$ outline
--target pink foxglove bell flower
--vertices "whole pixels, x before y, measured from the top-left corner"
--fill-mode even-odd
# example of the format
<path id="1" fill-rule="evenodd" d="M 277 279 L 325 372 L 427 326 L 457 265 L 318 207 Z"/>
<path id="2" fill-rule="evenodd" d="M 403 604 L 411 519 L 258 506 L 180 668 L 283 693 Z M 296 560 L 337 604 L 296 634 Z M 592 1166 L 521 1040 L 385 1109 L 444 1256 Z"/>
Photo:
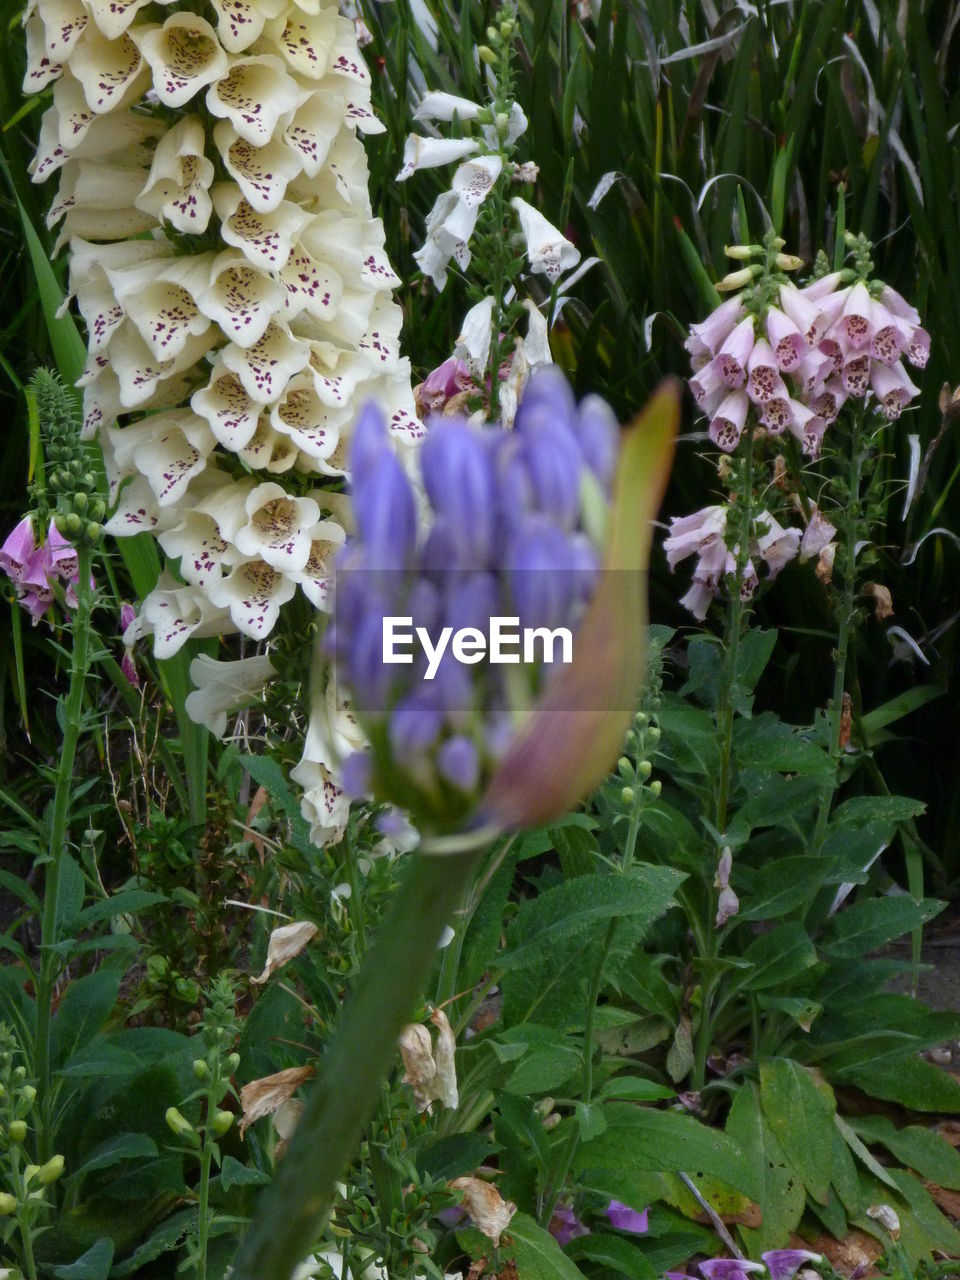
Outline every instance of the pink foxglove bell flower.
<path id="1" fill-rule="evenodd" d="M 0 548 L 0 568 L 14 584 L 18 602 L 30 615 L 35 624 L 48 613 L 56 597 L 56 588 L 62 588 L 68 608 L 76 608 L 75 588 L 78 580 L 78 563 L 76 550 L 51 520 L 44 543 L 37 543 L 32 517 L 26 516 L 16 525 Z M 95 586 L 92 575 L 89 584 Z"/>
<path id="2" fill-rule="evenodd" d="M 742 387 L 746 379 L 749 360 L 756 342 L 755 324 L 752 316 L 746 316 L 732 330 L 725 340 L 711 363 L 711 367 L 727 387 L 734 388 Z"/>
<path id="3" fill-rule="evenodd" d="M 134 659 L 133 637 L 134 633 L 131 629 L 136 620 L 136 611 L 130 603 L 123 603 L 120 610 L 120 625 L 121 633 L 124 637 L 124 653 L 121 663 L 121 670 L 129 684 L 135 689 L 140 689 L 140 682 Z M 131 635 L 131 643 L 126 643 L 126 637 L 129 631 Z"/>
<path id="4" fill-rule="evenodd" d="M 447 403 L 462 392 L 476 388 L 466 361 L 453 355 L 431 372 L 424 381 L 414 388 L 414 396 L 419 410 L 424 417 L 431 412 L 442 413 Z"/>
<path id="5" fill-rule="evenodd" d="M 811 511 L 809 522 L 803 533 L 799 548 L 799 558 L 802 563 L 820 554 L 825 547 L 833 541 L 837 533 L 836 527 L 814 506 Z"/>
<path id="6" fill-rule="evenodd" d="M 559 1205 L 555 1208 L 548 1227 L 550 1234 L 554 1236 L 558 1244 L 562 1247 L 574 1239 L 591 1234 L 590 1230 L 579 1218 L 571 1205 Z"/>
<path id="7" fill-rule="evenodd" d="M 717 928 L 722 928 L 727 921 L 739 913 L 739 900 L 737 895 L 730 885 L 730 876 L 732 869 L 732 852 L 729 846 L 724 846 L 718 863 L 714 886 L 718 891 L 717 907 L 715 923 Z"/>
<path id="8" fill-rule="evenodd" d="M 720 349 L 735 326 L 741 321 L 745 314 L 743 303 L 738 295 L 728 299 L 717 307 L 705 321 L 691 326 L 689 335 L 684 344 L 694 361 L 702 357 L 713 357 Z"/>
<path id="9" fill-rule="evenodd" d="M 746 393 L 739 390 L 733 390 L 725 397 L 718 407 L 709 425 L 709 436 L 712 442 L 725 452 L 731 453 L 735 450 L 744 430 L 750 403 Z"/>
<path id="10" fill-rule="evenodd" d="M 614 1199 L 610 1201 L 605 1211 L 607 1217 L 613 1227 L 619 1230 L 633 1234 L 645 1234 L 649 1231 L 648 1208 L 638 1211 L 618 1200 Z"/>
<path id="11" fill-rule="evenodd" d="M 740 1259 L 718 1258 L 707 1260 L 699 1264 L 699 1269 L 705 1280 L 749 1280 L 750 1273 L 764 1272 L 766 1268 L 763 1264 Z"/>

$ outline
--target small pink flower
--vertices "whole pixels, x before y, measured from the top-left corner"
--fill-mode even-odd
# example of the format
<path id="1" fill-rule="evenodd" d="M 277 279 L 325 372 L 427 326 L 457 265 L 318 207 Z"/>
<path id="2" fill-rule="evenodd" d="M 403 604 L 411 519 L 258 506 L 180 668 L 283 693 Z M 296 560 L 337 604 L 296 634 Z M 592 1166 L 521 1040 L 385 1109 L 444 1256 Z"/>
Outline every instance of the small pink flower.
<path id="1" fill-rule="evenodd" d="M 798 290 L 805 298 L 811 301 L 820 302 L 830 294 L 835 292 L 842 279 L 842 272 L 836 271 L 823 276 Z"/>
<path id="2" fill-rule="evenodd" d="M 475 386 L 468 367 L 464 361 L 455 357 L 450 357 L 430 373 L 424 381 L 415 390 L 415 397 L 420 408 L 425 412 L 440 412 L 446 403 L 456 395 Z"/>
<path id="3" fill-rule="evenodd" d="M 746 1280 L 749 1272 L 761 1272 L 766 1269 L 762 1264 L 738 1259 L 719 1258 L 707 1260 L 699 1264 L 699 1269 L 706 1280 Z"/>
<path id="4" fill-rule="evenodd" d="M 847 398 L 847 394 L 840 378 L 835 376 L 828 379 L 810 401 L 809 406 L 813 413 L 823 418 L 828 425 L 837 418 L 840 409 Z"/>
<path id="5" fill-rule="evenodd" d="M 22 581 L 22 575 L 37 550 L 37 546 L 31 517 L 25 516 L 13 529 L 0 548 L 0 568 L 15 583 Z"/>
<path id="6" fill-rule="evenodd" d="M 592 1234 L 589 1228 L 579 1219 L 571 1206 L 564 1206 L 560 1205 L 554 1211 L 548 1229 L 562 1248 L 573 1239 Z"/>
<path id="7" fill-rule="evenodd" d="M 814 414 L 809 409 L 804 416 L 795 414 L 788 425 L 791 434 L 800 442 L 802 451 L 805 456 L 816 459 L 820 453 L 824 433 L 827 425 L 824 419 Z"/>
<path id="8" fill-rule="evenodd" d="M 719 594 L 719 584 L 709 578 L 702 578 L 695 576 L 688 591 L 681 597 L 679 603 L 685 608 L 700 622 L 705 620 L 711 604 L 716 600 Z"/>
<path id="9" fill-rule="evenodd" d="M 782 371 L 791 372 L 796 368 L 807 351 L 807 342 L 797 325 L 780 309 L 773 307 L 768 312 L 766 318 L 766 333 L 777 363 Z"/>
<path id="10" fill-rule="evenodd" d="M 679 562 L 691 555 L 700 553 L 706 545 L 722 545 L 726 526 L 726 507 L 714 504 L 688 516 L 671 518 L 670 532 L 664 543 L 669 569 L 673 572 Z"/>
<path id="11" fill-rule="evenodd" d="M 131 604 L 123 603 L 120 610 L 120 628 L 124 643 L 124 654 L 121 664 L 121 669 L 129 684 L 136 689 L 141 688 L 133 654 L 133 645 L 139 637 L 137 625 L 138 618 L 134 608 Z M 126 639 L 129 633 L 130 639 Z"/>
<path id="12" fill-rule="evenodd" d="M 729 846 L 724 846 L 718 864 L 714 883 L 714 887 L 719 890 L 715 926 L 721 928 L 731 918 L 739 913 L 739 899 L 730 885 L 730 876 L 732 869 L 732 852 Z"/>
<path id="13" fill-rule="evenodd" d="M 740 321 L 744 314 L 744 309 L 738 296 L 734 296 L 719 305 L 705 321 L 691 326 L 689 335 L 685 342 L 685 349 L 694 357 L 706 354 L 713 356 L 725 341 L 733 328 Z"/>
<path id="14" fill-rule="evenodd" d="M 848 395 L 859 398 L 865 395 L 870 383 L 871 361 L 869 355 L 863 354 L 845 361 L 842 367 L 841 374 L 842 384 Z"/>
<path id="15" fill-rule="evenodd" d="M 76 581 L 78 572 L 78 559 L 75 547 L 58 530 L 55 523 L 51 520 L 47 533 L 47 537 L 44 549 L 44 564 L 48 574 L 55 574 L 64 581 Z"/>
<path id="16" fill-rule="evenodd" d="M 716 406 L 726 393 L 728 389 L 712 361 L 702 367 L 695 376 L 690 379 L 690 387 L 698 406 L 708 414 L 715 410 Z"/>
<path id="17" fill-rule="evenodd" d="M 777 576 L 787 564 L 796 557 L 801 540 L 801 531 L 796 528 L 784 528 L 768 511 L 761 511 L 756 518 L 756 524 L 765 526 L 766 532 L 757 536 L 756 541 L 757 552 L 767 565 L 771 579 Z"/>
<path id="18" fill-rule="evenodd" d="M 756 340 L 754 321 L 752 316 L 747 316 L 737 324 L 725 341 L 710 366 L 730 389 L 742 387 L 746 378 L 746 372 L 748 361 Z"/>
<path id="19" fill-rule="evenodd" d="M 806 1262 L 817 1263 L 822 1262 L 822 1255 L 805 1250 L 788 1248 L 768 1251 L 761 1254 L 762 1261 L 766 1266 L 772 1280 L 793 1280 L 801 1266 Z"/>
<path id="20" fill-rule="evenodd" d="M 866 286 L 862 281 L 858 281 L 851 289 L 843 307 L 842 317 L 838 323 L 852 347 L 859 350 L 870 343 L 874 332 L 873 315 L 873 304 Z"/>
<path id="21" fill-rule="evenodd" d="M 814 345 L 824 337 L 828 326 L 822 309 L 812 300 L 792 285 L 782 285 L 779 293 L 781 309 L 798 329 L 807 343 Z"/>
<path id="22" fill-rule="evenodd" d="M 750 401 L 744 391 L 734 390 L 728 394 L 718 408 L 710 423 L 708 431 L 711 441 L 722 450 L 729 453 L 734 451 L 743 432 Z"/>
<path id="23" fill-rule="evenodd" d="M 771 435 L 781 435 L 792 420 L 791 407 L 792 402 L 786 394 L 786 390 L 784 387 L 784 393 L 769 400 L 762 406 L 763 411 L 760 418 L 761 423 Z"/>
<path id="24" fill-rule="evenodd" d="M 874 364 L 871 370 L 870 382 L 880 410 L 884 417 L 892 421 L 899 417 L 903 410 L 920 391 L 913 383 L 900 362 L 892 365 L 878 363 Z"/>
<path id="25" fill-rule="evenodd" d="M 747 362 L 748 376 L 746 391 L 749 397 L 756 403 L 763 404 L 778 395 L 786 393 L 772 348 L 765 338 L 758 338 Z"/>
<path id="26" fill-rule="evenodd" d="M 811 350 L 805 354 L 792 375 L 796 384 L 804 394 L 809 394 L 821 385 L 830 375 L 833 371 L 834 367 L 832 358 L 821 350 Z"/>

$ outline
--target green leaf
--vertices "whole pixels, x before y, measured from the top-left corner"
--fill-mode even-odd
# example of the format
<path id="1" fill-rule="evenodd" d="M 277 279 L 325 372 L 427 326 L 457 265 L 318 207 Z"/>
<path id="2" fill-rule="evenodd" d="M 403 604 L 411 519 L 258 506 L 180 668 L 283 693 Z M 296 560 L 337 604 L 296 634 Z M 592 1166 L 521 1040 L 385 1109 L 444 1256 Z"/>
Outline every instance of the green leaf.
<path id="1" fill-rule="evenodd" d="M 758 1199 L 762 1217 L 759 1229 L 740 1228 L 749 1257 L 757 1257 L 764 1250 L 777 1247 L 787 1240 L 799 1223 L 805 1204 L 805 1195 L 802 1181 L 790 1165 L 763 1112 L 757 1086 L 749 1081 L 736 1093 L 724 1131 L 737 1142 L 745 1157 L 760 1174 L 760 1191 Z"/>
<path id="2" fill-rule="evenodd" d="M 576 1170 L 609 1170 L 615 1174 L 661 1171 L 711 1174 L 755 1200 L 758 1192 L 758 1171 L 731 1137 L 677 1112 L 656 1110 L 627 1103 L 611 1103 L 606 1106 L 607 1129 L 603 1134 L 579 1147 L 575 1160 Z"/>
<path id="3" fill-rule="evenodd" d="M 669 908 L 677 887 L 685 877 L 671 868 L 639 864 L 627 874 L 595 874 L 577 877 L 524 901 L 508 931 L 508 948 L 500 959 L 501 968 L 508 970 L 550 963 L 558 946 L 568 948 L 571 942 L 598 925 L 616 917 L 625 917 L 651 924 Z"/>
<path id="4" fill-rule="evenodd" d="M 614 1274 L 627 1280 L 658 1280 L 658 1272 L 638 1246 L 626 1238 L 604 1231 L 577 1238 L 566 1246 L 566 1254 L 577 1261 L 581 1259 L 606 1267 Z"/>
<path id="5" fill-rule="evenodd" d="M 158 892 L 136 889 L 124 891 L 95 903 L 83 910 L 77 918 L 76 929 L 88 928 L 91 924 L 123 914 L 135 914 L 159 903 L 167 901 L 166 895 Z"/>
<path id="6" fill-rule="evenodd" d="M 761 920 L 778 918 L 811 899 L 822 885 L 839 882 L 839 878 L 833 875 L 836 859 L 807 855 L 775 859 L 761 867 L 749 888 L 746 907 L 740 911 L 739 918 L 746 920 Z"/>
<path id="7" fill-rule="evenodd" d="M 52 1273 L 58 1280 L 108 1280 L 113 1259 L 114 1245 L 110 1239 L 101 1238 L 71 1265 L 51 1267 Z"/>
<path id="8" fill-rule="evenodd" d="M 597 1103 L 588 1104 L 578 1101 L 575 1108 L 575 1118 L 580 1134 L 581 1141 L 585 1142 L 600 1136 L 606 1130 L 607 1122 L 603 1107 Z"/>
<path id="9" fill-rule="evenodd" d="M 734 985 L 755 991 L 784 984 L 797 977 L 817 963 L 816 950 L 806 932 L 798 922 L 793 921 L 781 925 L 755 939 L 744 951 L 742 959 L 750 967 L 747 973 L 734 977 Z"/>
<path id="10" fill-rule="evenodd" d="M 923 1058 L 910 1055 L 902 1057 L 888 1057 L 877 1063 L 853 1067 L 834 1073 L 838 1081 L 854 1085 L 873 1097 L 900 1103 L 914 1111 L 960 1113 L 960 1084 L 950 1075 Z"/>
<path id="11" fill-rule="evenodd" d="M 88 1154 L 80 1168 L 69 1176 L 80 1179 L 88 1174 L 101 1169 L 110 1168 L 123 1161 L 131 1159 L 146 1160 L 158 1156 L 158 1147 L 148 1134 L 127 1132 L 114 1135 L 97 1146 Z"/>
<path id="12" fill-rule="evenodd" d="M 817 742 L 808 736 L 806 731 L 782 722 L 771 712 L 765 712 L 754 719 L 737 721 L 734 746 L 737 759 L 742 766 L 755 766 L 766 770 L 820 776 L 831 772 L 833 767 L 829 758 Z"/>
<path id="13" fill-rule="evenodd" d="M 885 1168 L 880 1164 L 846 1121 L 837 1114 L 834 1118 L 836 1128 L 849 1149 L 878 1180 L 895 1189 L 895 1184 Z"/>
<path id="14" fill-rule="evenodd" d="M 856 796 L 840 804 L 831 816 L 831 827 L 848 824 L 855 825 L 878 822 L 890 822 L 897 823 L 907 821 L 922 814 L 926 807 L 923 802 L 911 797 L 893 796 Z"/>
<path id="15" fill-rule="evenodd" d="M 953 1190 L 960 1190 L 960 1156 L 948 1142 L 933 1130 L 913 1125 L 897 1129 L 888 1117 L 881 1116 L 867 1116 L 850 1120 L 851 1126 L 860 1138 L 869 1143 L 882 1145 L 906 1166 L 924 1179 Z"/>
<path id="16" fill-rule="evenodd" d="M 518 1280 L 583 1280 L 583 1274 L 575 1264 L 563 1251 L 553 1236 L 528 1215 L 518 1212 L 510 1222 L 508 1233 L 511 1243 L 507 1251 L 516 1259 Z"/>
<path id="17" fill-rule="evenodd" d="M 83 372 L 86 360 L 86 347 L 70 315 L 57 315 L 64 296 L 47 254 L 19 198 L 17 203 L 26 242 L 41 301 L 42 311 L 59 372 L 66 383 L 73 387 Z"/>
<path id="18" fill-rule="evenodd" d="M 924 924 L 941 912 L 945 906 L 945 902 L 929 899 L 918 902 L 907 896 L 866 898 L 841 911 L 830 920 L 820 940 L 821 947 L 828 955 L 841 959 L 854 959 L 870 952 Z"/>
<path id="19" fill-rule="evenodd" d="M 74 1054 L 91 1040 L 106 1021 L 116 1005 L 122 976 L 116 969 L 105 967 L 70 983 L 59 1005 L 52 1029 L 52 1061 L 57 1066 L 67 1065 Z"/>
<path id="20" fill-rule="evenodd" d="M 619 1076 L 606 1081 L 598 1092 L 598 1097 L 604 1100 L 625 1100 L 643 1102 L 662 1100 L 675 1097 L 676 1091 L 653 1081 L 637 1076 Z"/>
<path id="21" fill-rule="evenodd" d="M 809 1069 L 790 1059 L 772 1058 L 760 1062 L 760 1103 L 770 1128 L 779 1141 L 789 1163 L 796 1170 L 810 1194 L 821 1203 L 827 1202 L 832 1175 L 832 1134 L 837 1102 L 828 1084 L 816 1078 Z"/>
<path id="22" fill-rule="evenodd" d="M 413 1152 L 418 1171 L 435 1179 L 449 1181 L 459 1176 L 471 1173 L 480 1165 L 492 1158 L 499 1148 L 486 1137 L 477 1133 L 460 1133 L 418 1143 Z"/>
<path id="23" fill-rule="evenodd" d="M 131 1256 L 114 1267 L 111 1273 L 111 1280 L 122 1280 L 126 1277 L 133 1276 L 145 1263 L 153 1261 L 182 1244 L 196 1223 L 197 1211 L 195 1206 L 181 1211 L 164 1220 L 145 1242 L 137 1248 Z"/>
<path id="24" fill-rule="evenodd" d="M 265 1185 L 270 1182 L 270 1176 L 261 1170 L 244 1165 L 232 1155 L 225 1155 L 221 1169 L 220 1181 L 224 1191 L 229 1192 L 236 1186 Z"/>

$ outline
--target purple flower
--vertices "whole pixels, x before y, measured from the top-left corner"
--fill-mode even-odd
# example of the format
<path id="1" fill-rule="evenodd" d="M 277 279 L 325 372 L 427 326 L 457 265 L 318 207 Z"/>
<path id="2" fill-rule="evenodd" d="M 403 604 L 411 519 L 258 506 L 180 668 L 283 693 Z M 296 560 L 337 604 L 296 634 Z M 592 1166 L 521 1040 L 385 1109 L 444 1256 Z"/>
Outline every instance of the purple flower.
<path id="1" fill-rule="evenodd" d="M 760 1255 L 770 1274 L 771 1280 L 792 1280 L 800 1268 L 805 1262 L 818 1263 L 822 1262 L 822 1255 L 805 1250 L 789 1249 L 773 1250 Z"/>
<path id="2" fill-rule="evenodd" d="M 562 1248 L 573 1239 L 591 1234 L 589 1228 L 580 1220 L 571 1206 L 558 1205 L 554 1211 L 548 1229 Z"/>
<path id="3" fill-rule="evenodd" d="M 28 515 L 18 523 L 8 536 L 0 549 L 0 568 L 13 581 L 19 584 L 23 579 L 24 572 L 33 559 L 37 549 L 32 519 Z"/>
<path id="4" fill-rule="evenodd" d="M 646 1234 L 649 1228 L 648 1218 L 649 1212 L 648 1207 L 639 1212 L 616 1199 L 610 1201 L 605 1211 L 607 1217 L 614 1228 L 634 1234 Z"/>
<path id="5" fill-rule="evenodd" d="M 450 357 L 430 373 L 424 381 L 414 391 L 414 395 L 421 412 L 441 412 L 449 400 L 464 391 L 475 387 L 469 368 L 463 360 L 455 357 Z"/>
<path id="6" fill-rule="evenodd" d="M 456 550 L 458 563 L 478 567 L 489 560 L 493 544 L 496 512 L 495 497 L 496 483 L 493 460 L 481 435 L 462 420 L 452 419 L 449 423 L 429 433 L 421 450 L 421 466 L 424 485 L 434 511 L 442 520 Z"/>
<path id="7" fill-rule="evenodd" d="M 68 606 L 75 609 L 78 565 L 76 550 L 60 533 L 51 520 L 45 543 L 37 543 L 32 518 L 28 516 L 23 518 L 11 532 L 0 549 L 0 567 L 16 586 L 18 603 L 29 612 L 35 623 L 47 613 L 55 598 L 54 585 L 65 584 L 65 599 Z M 94 579 L 91 575 L 90 586 L 95 587 Z"/>
<path id="8" fill-rule="evenodd" d="M 600 397 L 592 394 L 585 397 L 580 405 L 576 421 L 576 435 L 585 464 L 608 492 L 612 483 L 619 451 L 620 426 L 610 406 Z"/>
<path id="9" fill-rule="evenodd" d="M 761 1272 L 765 1270 L 764 1265 L 745 1260 L 721 1258 L 707 1260 L 699 1264 L 699 1269 L 706 1280 L 748 1280 L 749 1272 Z"/>
<path id="10" fill-rule="evenodd" d="M 468 794 L 474 791 L 480 776 L 480 762 L 476 746 L 471 740 L 463 736 L 454 736 L 447 739 L 437 751 L 437 765 L 439 773 L 444 779 Z"/>

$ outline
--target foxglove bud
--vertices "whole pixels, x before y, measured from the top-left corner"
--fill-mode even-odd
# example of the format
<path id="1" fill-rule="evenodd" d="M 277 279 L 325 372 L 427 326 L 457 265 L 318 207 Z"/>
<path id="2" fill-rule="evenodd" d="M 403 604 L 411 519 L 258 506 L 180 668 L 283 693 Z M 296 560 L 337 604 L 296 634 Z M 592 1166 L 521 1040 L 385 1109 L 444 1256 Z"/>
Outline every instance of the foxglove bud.
<path id="1" fill-rule="evenodd" d="M 176 1107 L 170 1106 L 165 1113 L 165 1121 L 167 1125 L 176 1136 L 189 1142 L 195 1146 L 200 1146 L 200 1137 L 195 1129 Z"/>
<path id="2" fill-rule="evenodd" d="M 217 1110 L 214 1114 L 211 1124 L 212 1131 L 216 1137 L 221 1137 L 225 1135 L 232 1126 L 235 1118 L 232 1112 L 225 1110 Z"/>
<path id="3" fill-rule="evenodd" d="M 64 1171 L 65 1163 L 63 1155 L 57 1154 L 41 1166 L 37 1174 L 37 1180 L 40 1185 L 49 1185 L 59 1179 Z"/>
<path id="4" fill-rule="evenodd" d="M 0 1192 L 0 1216 L 8 1216 L 16 1212 L 18 1205 L 16 1198 L 12 1194 L 5 1192 Z"/>
<path id="5" fill-rule="evenodd" d="M 16 1144 L 20 1144 L 24 1142 L 26 1138 L 28 1129 L 25 1121 L 21 1119 L 17 1119 L 10 1122 L 7 1129 L 7 1137 L 10 1142 Z"/>

